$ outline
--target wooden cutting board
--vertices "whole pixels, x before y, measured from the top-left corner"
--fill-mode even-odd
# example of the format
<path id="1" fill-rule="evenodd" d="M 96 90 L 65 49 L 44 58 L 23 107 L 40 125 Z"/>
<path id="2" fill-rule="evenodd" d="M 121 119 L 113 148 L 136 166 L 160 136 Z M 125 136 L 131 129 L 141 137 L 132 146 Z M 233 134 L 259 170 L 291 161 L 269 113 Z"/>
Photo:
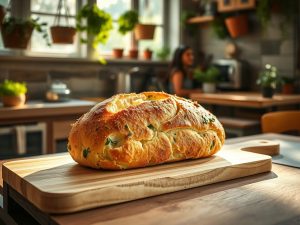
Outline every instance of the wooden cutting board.
<path id="1" fill-rule="evenodd" d="M 28 159 L 8 162 L 3 165 L 3 180 L 41 210 L 50 213 L 67 213 L 143 198 L 186 189 L 233 179 L 270 171 L 272 165 L 270 156 L 244 151 L 240 151 L 241 147 L 233 147 L 227 146 L 214 156 L 207 158 L 166 164 L 144 168 L 121 171 L 110 171 L 98 170 L 82 167 L 72 160 L 68 153 L 37 157 Z M 261 147 L 255 147 L 256 151 L 272 145 L 276 146 L 276 143 L 261 144 L 257 142 L 251 142 L 250 146 L 261 145 Z M 244 145 L 249 151 L 249 144 Z"/>

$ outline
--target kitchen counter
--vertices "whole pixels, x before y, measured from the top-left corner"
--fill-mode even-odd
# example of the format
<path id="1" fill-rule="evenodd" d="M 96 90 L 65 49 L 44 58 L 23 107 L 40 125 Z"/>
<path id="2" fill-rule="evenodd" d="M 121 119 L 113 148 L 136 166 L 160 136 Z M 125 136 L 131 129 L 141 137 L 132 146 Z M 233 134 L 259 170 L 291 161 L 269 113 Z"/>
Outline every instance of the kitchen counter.
<path id="1" fill-rule="evenodd" d="M 21 220 L 26 224 L 32 224 L 32 216 L 42 224 L 53 224 L 68 225 L 79 224 L 83 225 L 118 224 L 164 224 L 168 225 L 189 224 L 225 224 L 223 225 L 242 224 L 248 225 L 256 224 L 260 225 L 277 224 L 298 224 L 300 217 L 300 180 L 298 179 L 300 175 L 300 170 L 296 168 L 274 164 L 271 172 L 264 173 L 247 177 L 205 186 L 158 196 L 115 205 L 97 208 L 80 212 L 68 214 L 48 214 L 41 211 L 35 207 L 27 200 L 6 183 L 8 177 L 4 177 L 4 210 L 7 210 L 12 218 L 18 218 L 20 211 L 13 210 L 17 203 L 26 212 Z M 277 140 L 285 141 L 291 144 L 300 142 L 300 138 L 285 135 L 271 134 L 265 134 L 227 140 L 227 144 L 238 143 L 246 141 L 258 139 Z"/>
<path id="2" fill-rule="evenodd" d="M 72 99 L 71 101 L 67 102 L 57 102 L 57 103 L 38 101 L 28 101 L 24 106 L 16 107 L 4 107 L 0 104 L 0 125 L 2 125 L 2 130 L 5 126 L 10 127 L 20 127 L 24 130 L 28 124 L 43 124 L 44 129 L 43 134 L 45 145 L 46 146 L 42 149 L 42 153 L 53 153 L 57 152 L 56 143 L 57 140 L 65 140 L 68 136 L 71 126 L 81 115 L 85 113 L 97 103 L 93 101 L 79 100 Z M 26 135 L 22 133 L 16 138 L 17 141 L 22 142 L 22 149 L 26 149 L 25 145 L 26 141 L 22 140 Z M 17 143 L 18 146 L 21 143 Z"/>
<path id="3" fill-rule="evenodd" d="M 43 117 L 52 116 L 62 116 L 72 114 L 79 114 L 87 112 L 91 107 L 95 105 L 95 102 L 82 100 L 77 100 L 73 99 L 68 102 L 55 102 L 32 101 L 28 101 L 24 106 L 16 107 L 4 107 L 0 103 L 0 124 L 8 122 L 8 120 L 12 120 L 16 119 L 18 120 L 23 119 Z"/>
<path id="4" fill-rule="evenodd" d="M 262 97 L 261 93 L 249 92 L 221 92 L 219 93 L 194 93 L 190 95 L 190 98 L 195 101 L 197 101 L 202 104 L 220 105 L 227 106 L 245 107 L 254 108 L 267 108 L 280 106 L 287 105 L 300 105 L 300 95 L 298 94 L 292 95 L 288 95 L 276 94 L 271 98 L 266 98 Z"/>

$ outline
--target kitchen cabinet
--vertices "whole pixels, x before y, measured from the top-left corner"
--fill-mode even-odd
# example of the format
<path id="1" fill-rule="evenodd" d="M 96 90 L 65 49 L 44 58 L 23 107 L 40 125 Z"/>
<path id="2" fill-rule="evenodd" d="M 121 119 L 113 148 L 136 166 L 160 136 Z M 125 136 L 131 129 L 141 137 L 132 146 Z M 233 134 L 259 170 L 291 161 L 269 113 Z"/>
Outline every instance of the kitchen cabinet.
<path id="1" fill-rule="evenodd" d="M 253 9 L 255 6 L 255 0 L 218 0 L 218 11 L 221 12 L 227 12 L 241 10 Z"/>
<path id="2" fill-rule="evenodd" d="M 10 157 L 29 155 L 28 146 L 23 143 L 29 142 L 26 139 L 27 131 L 33 131 L 33 127 L 41 133 L 42 137 L 42 144 L 36 145 L 40 147 L 39 151 L 35 151 L 34 154 L 54 153 L 57 152 L 57 141 L 66 140 L 68 136 L 71 126 L 80 116 L 96 104 L 94 101 L 72 100 L 68 102 L 56 103 L 50 103 L 39 101 L 31 101 L 20 107 L 2 107 L 0 104 L 0 124 L 3 131 L 7 133 L 16 133 L 16 137 L 15 139 L 17 152 L 12 149 L 7 148 Z"/>

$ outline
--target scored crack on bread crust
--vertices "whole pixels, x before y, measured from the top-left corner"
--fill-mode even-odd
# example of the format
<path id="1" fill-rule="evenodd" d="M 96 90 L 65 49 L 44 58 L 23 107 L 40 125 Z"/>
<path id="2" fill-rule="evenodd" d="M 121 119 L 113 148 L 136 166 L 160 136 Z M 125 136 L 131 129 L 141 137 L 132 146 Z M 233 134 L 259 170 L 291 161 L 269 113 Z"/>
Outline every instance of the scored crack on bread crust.
<path id="1" fill-rule="evenodd" d="M 222 126 L 215 116 L 210 113 L 197 103 L 186 99 L 160 92 L 145 92 L 138 94 L 122 94 L 116 95 L 96 105 L 73 124 L 69 136 L 68 150 L 73 159 L 80 164 L 86 166 L 96 168 L 113 169 L 117 170 L 147 166 L 186 159 L 207 157 L 212 155 L 219 151 L 223 144 L 225 139 L 225 134 Z"/>

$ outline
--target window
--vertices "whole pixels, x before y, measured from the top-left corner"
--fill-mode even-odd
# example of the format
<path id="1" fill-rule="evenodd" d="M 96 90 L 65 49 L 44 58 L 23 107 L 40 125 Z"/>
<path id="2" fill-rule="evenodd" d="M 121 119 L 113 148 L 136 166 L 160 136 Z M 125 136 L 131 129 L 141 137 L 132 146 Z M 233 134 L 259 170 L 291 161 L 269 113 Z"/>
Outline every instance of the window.
<path id="1" fill-rule="evenodd" d="M 156 26 L 154 39 L 152 40 L 140 40 L 139 43 L 139 48 L 143 50 L 146 48 L 150 48 L 152 50 L 156 50 L 161 49 L 164 45 L 164 17 L 163 19 L 164 11 L 164 1 L 160 0 L 139 0 L 139 8 L 140 22 L 143 23 L 155 24 Z"/>
<path id="2" fill-rule="evenodd" d="M 107 55 L 111 54 L 111 50 L 115 48 L 124 48 L 125 51 L 130 49 L 131 39 L 131 34 L 129 33 L 123 36 L 118 31 L 118 25 L 117 21 L 120 15 L 124 13 L 126 11 L 131 9 L 131 0 L 105 0 L 107 1 L 101 0 L 97 0 L 97 4 L 100 9 L 102 9 L 112 15 L 113 21 L 113 29 L 110 33 L 110 36 L 106 44 L 100 44 L 100 46 L 99 46 L 101 54 L 105 54 Z"/>
<path id="3" fill-rule="evenodd" d="M 78 42 L 78 37 L 74 44 L 52 44 L 51 46 L 47 46 L 47 44 L 40 33 L 34 31 L 31 38 L 31 51 L 41 53 L 59 53 L 64 54 L 75 55 L 78 51 L 79 47 Z M 54 24 L 54 20 L 58 12 L 57 11 L 58 1 L 48 0 L 31 0 L 31 14 L 33 19 L 39 17 L 41 22 L 47 22 L 49 28 L 48 33 L 50 41 L 51 43 L 50 27 Z M 66 26 L 67 25 L 71 26 L 75 26 L 76 22 L 75 23 L 76 7 L 76 0 L 66 0 L 67 5 L 69 8 L 70 18 L 68 19 L 69 25 L 66 19 L 63 15 L 60 20 L 60 25 Z M 65 14 L 65 7 L 61 11 L 64 16 Z"/>
<path id="4" fill-rule="evenodd" d="M 139 50 L 143 50 L 147 48 L 154 50 L 160 49 L 164 44 L 164 35 L 166 30 L 164 18 L 165 13 L 164 8 L 165 0 L 94 0 L 99 7 L 112 15 L 113 21 L 113 29 L 106 44 L 100 44 L 99 47 L 101 55 L 111 55 L 112 48 L 123 48 L 126 52 L 134 45 L 139 47 Z M 25 15 L 29 15 L 33 18 L 39 17 L 41 22 L 47 22 L 48 26 L 48 36 L 51 43 L 50 27 L 54 24 L 55 17 L 58 15 L 57 8 L 59 0 L 10 0 L 13 14 L 17 17 L 22 17 Z M 121 14 L 130 9 L 136 9 L 139 13 L 139 18 L 141 23 L 148 23 L 156 25 L 155 36 L 153 40 L 141 40 L 133 44 L 133 32 L 130 32 L 124 36 L 119 33 L 117 20 Z M 84 52 L 85 46 L 79 43 L 79 34 L 76 35 L 76 40 L 74 44 L 53 44 L 49 47 L 40 33 L 33 31 L 29 48 L 26 54 L 36 54 L 40 55 L 52 53 L 56 56 L 63 55 L 77 56 Z M 68 20 L 70 26 L 76 26 L 76 14 L 78 10 L 87 0 L 65 0 L 69 8 L 70 15 Z M 67 25 L 67 21 L 63 15 L 60 21 L 60 25 Z M 2 42 L 0 37 L 0 48 L 2 52 L 4 50 Z M 65 8 L 62 9 L 62 14 L 65 14 Z M 9 49 L 5 49 L 5 51 L 12 51 Z"/>

